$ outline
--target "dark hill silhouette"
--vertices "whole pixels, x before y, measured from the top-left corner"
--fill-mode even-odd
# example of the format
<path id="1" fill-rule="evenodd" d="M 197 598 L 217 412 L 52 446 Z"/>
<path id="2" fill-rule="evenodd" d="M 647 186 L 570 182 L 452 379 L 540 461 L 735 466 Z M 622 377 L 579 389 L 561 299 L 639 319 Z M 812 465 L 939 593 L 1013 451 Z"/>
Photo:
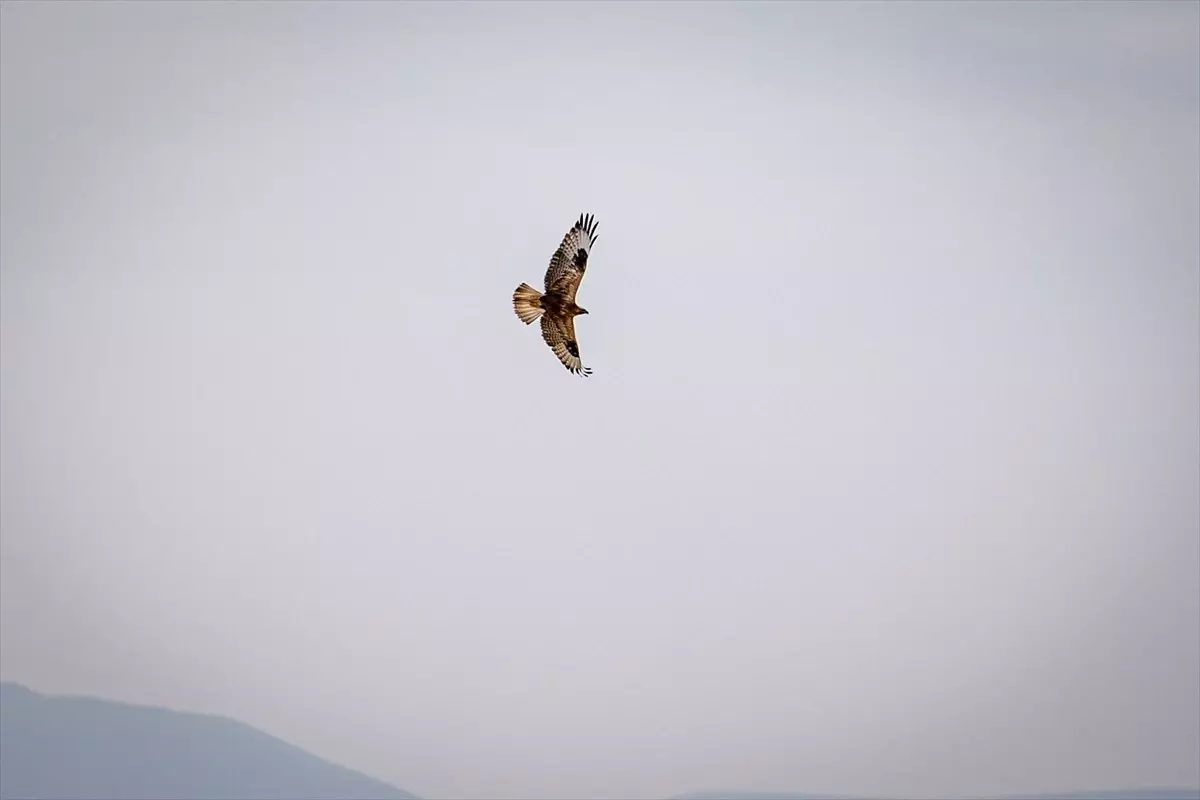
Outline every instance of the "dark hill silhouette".
<path id="1" fill-rule="evenodd" d="M 4 800 L 108 800 L 319 800 L 338 798 L 360 800 L 415 800 L 415 796 L 378 780 L 321 759 L 265 733 L 228 718 L 81 697 L 41 695 L 15 683 L 0 683 L 0 797 Z"/>

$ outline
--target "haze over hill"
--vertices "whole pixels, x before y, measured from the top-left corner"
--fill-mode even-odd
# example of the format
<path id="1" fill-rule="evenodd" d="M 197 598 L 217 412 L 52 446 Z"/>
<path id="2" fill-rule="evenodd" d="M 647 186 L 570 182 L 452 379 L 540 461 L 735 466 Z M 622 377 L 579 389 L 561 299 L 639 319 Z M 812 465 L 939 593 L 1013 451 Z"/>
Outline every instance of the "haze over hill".
<path id="1" fill-rule="evenodd" d="M 417 795 L 327 761 L 240 722 L 223 717 L 158 708 L 87 697 L 45 695 L 13 682 L 0 682 L 0 800 L 94 800 L 100 798 L 142 800 L 318 800 L 349 797 L 358 800 L 417 800 Z M 1200 789 L 1137 788 L 1063 793 L 981 796 L 976 800 L 1200 800 Z M 729 790 L 692 792 L 676 796 L 673 800 L 889 800 L 889 796 L 866 796 L 805 792 L 762 792 Z"/>
<path id="2" fill-rule="evenodd" d="M 0 684 L 0 798 L 63 800 L 109 798 L 128 800 L 305 800 L 348 798 L 367 800 L 414 800 L 415 795 L 344 767 L 329 762 L 242 723 L 227 718 L 74 696 L 48 696 L 7 681 Z"/>
<path id="3" fill-rule="evenodd" d="M 1128 789 L 1009 795 L 990 795 L 959 799 L 961 800 L 1200 800 L 1200 789 L 1174 788 L 1132 788 Z M 708 792 L 694 792 L 678 796 L 673 800 L 898 800 L 898 798 L 874 797 L 863 797 L 840 794 L 777 792 L 712 791 Z"/>

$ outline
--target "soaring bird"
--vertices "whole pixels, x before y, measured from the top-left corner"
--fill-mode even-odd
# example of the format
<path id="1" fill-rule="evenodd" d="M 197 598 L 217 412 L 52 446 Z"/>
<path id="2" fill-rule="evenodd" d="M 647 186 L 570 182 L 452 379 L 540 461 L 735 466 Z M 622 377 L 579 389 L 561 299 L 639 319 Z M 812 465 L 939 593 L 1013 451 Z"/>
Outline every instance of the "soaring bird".
<path id="1" fill-rule="evenodd" d="M 597 223 L 591 215 L 581 215 L 579 219 L 569 230 L 552 256 L 544 278 L 544 293 L 522 282 L 513 293 L 513 307 L 518 318 L 528 325 L 540 318 L 543 339 L 568 371 L 587 377 L 592 369 L 583 367 L 574 326 L 574 317 L 589 313 L 575 303 L 576 293 L 585 274 L 591 249 L 597 240 Z"/>

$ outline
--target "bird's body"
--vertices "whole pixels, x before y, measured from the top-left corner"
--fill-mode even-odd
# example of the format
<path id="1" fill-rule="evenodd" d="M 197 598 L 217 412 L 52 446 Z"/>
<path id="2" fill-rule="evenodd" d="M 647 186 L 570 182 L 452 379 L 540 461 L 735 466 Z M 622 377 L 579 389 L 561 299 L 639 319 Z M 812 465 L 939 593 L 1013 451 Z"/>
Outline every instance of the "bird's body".
<path id="1" fill-rule="evenodd" d="M 529 324 L 540 318 L 543 339 L 570 372 L 587 376 L 591 374 L 591 369 L 583 367 L 574 328 L 574 317 L 589 313 L 575 302 L 577 291 L 586 271 L 590 251 L 596 240 L 597 224 L 591 216 L 581 216 L 567 233 L 553 255 L 545 275 L 543 293 L 523 282 L 513 293 L 514 311 L 522 322 Z"/>
<path id="2" fill-rule="evenodd" d="M 560 291 L 551 290 L 543 294 L 539 301 L 540 306 L 544 311 L 545 315 L 550 317 L 577 316 L 587 312 Z"/>

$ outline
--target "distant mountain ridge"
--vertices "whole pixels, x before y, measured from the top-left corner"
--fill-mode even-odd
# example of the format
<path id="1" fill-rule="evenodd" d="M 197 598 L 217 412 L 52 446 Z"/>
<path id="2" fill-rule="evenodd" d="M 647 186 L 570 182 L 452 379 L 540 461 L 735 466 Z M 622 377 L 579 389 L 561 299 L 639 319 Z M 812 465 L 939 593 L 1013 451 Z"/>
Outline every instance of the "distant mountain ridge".
<path id="1" fill-rule="evenodd" d="M 44 695 L 12 682 L 0 682 L 0 800 L 321 800 L 420 800 L 417 796 L 379 780 L 322 759 L 259 730 L 229 718 L 78 696 Z M 1200 800 L 1200 789 L 1148 787 L 1060 793 L 974 796 L 963 800 Z M 912 797 L 869 797 L 824 793 L 727 791 L 691 792 L 673 800 L 926 800 Z"/>
<path id="2" fill-rule="evenodd" d="M 322 759 L 259 730 L 229 718 L 82 697 L 42 695 L 16 683 L 2 682 L 0 686 L 0 799 L 5 800 L 101 800 L 325 800 L 418 800 L 416 796 L 386 783 Z"/>

